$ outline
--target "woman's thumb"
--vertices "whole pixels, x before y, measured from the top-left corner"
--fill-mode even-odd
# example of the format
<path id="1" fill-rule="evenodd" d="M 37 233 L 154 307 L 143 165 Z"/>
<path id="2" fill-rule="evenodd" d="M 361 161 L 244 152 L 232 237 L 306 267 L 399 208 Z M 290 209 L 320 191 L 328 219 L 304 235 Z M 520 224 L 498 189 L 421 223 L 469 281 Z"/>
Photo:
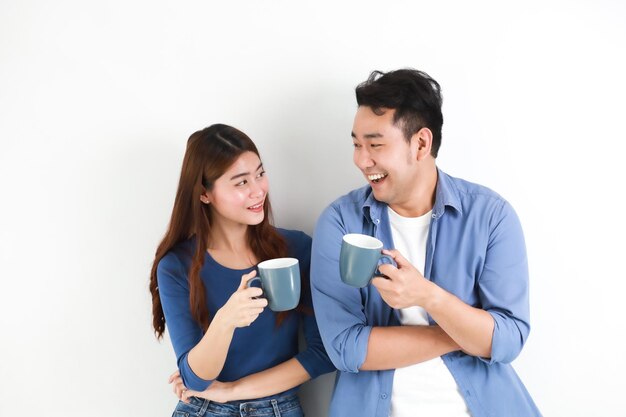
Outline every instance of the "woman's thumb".
<path id="1" fill-rule="evenodd" d="M 238 290 L 241 290 L 247 288 L 248 284 L 248 283 L 252 278 L 256 276 L 256 270 L 254 270 L 247 274 L 243 274 Z"/>

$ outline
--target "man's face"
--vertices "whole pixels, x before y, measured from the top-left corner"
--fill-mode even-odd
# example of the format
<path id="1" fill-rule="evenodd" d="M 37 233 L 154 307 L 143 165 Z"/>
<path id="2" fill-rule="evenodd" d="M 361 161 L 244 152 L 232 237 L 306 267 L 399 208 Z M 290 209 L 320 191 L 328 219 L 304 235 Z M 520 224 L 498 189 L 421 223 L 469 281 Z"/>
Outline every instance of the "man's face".
<path id="1" fill-rule="evenodd" d="M 375 114 L 370 107 L 360 105 L 355 116 L 352 134 L 354 146 L 353 160 L 371 186 L 376 199 L 393 207 L 397 205 L 403 205 L 408 202 L 415 187 L 418 166 L 416 158 L 416 146 L 407 142 L 400 128 L 393 124 L 394 109 L 388 109 L 381 115 Z"/>

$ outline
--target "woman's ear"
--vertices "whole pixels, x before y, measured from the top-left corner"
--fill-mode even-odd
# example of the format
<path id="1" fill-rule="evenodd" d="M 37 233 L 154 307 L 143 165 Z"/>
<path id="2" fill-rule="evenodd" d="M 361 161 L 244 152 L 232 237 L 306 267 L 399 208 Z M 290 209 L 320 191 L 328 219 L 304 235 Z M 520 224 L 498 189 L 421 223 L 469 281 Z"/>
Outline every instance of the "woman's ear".
<path id="1" fill-rule="evenodd" d="M 411 145 L 416 147 L 416 157 L 417 161 L 420 161 L 427 157 L 431 154 L 432 143 L 433 137 L 432 131 L 428 128 L 424 127 L 414 134 L 411 139 Z"/>
<path id="2" fill-rule="evenodd" d="M 200 196 L 200 201 L 204 204 L 210 204 L 210 199 L 206 192 Z"/>

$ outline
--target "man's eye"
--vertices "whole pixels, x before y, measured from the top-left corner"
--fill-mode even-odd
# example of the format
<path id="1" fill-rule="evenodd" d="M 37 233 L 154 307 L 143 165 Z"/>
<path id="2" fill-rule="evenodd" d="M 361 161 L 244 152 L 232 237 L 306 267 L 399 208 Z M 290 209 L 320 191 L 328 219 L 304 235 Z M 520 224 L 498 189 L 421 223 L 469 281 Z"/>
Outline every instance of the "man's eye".
<path id="1" fill-rule="evenodd" d="M 265 171 L 261 171 L 257 176 L 259 178 L 265 176 L 266 172 Z"/>
<path id="2" fill-rule="evenodd" d="M 354 148 L 360 148 L 361 146 L 361 145 L 357 143 L 353 143 Z"/>
<path id="3" fill-rule="evenodd" d="M 382 144 L 371 144 L 372 149 L 373 148 L 376 148 L 382 146 Z"/>

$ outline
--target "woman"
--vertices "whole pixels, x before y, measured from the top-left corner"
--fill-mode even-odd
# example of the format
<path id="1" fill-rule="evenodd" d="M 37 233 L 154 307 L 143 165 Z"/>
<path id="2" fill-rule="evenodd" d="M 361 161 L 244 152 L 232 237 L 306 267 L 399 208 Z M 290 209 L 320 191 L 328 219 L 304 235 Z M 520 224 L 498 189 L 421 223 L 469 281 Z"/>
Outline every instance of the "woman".
<path id="1" fill-rule="evenodd" d="M 150 289 L 153 303 L 153 325 L 158 338 L 162 337 L 166 324 L 177 357 L 178 371 L 170 379 L 179 398 L 174 416 L 190 415 L 221 416 L 261 415 L 291 417 L 303 415 L 296 393 L 297 387 L 305 381 L 334 369 L 323 347 L 313 314 L 308 281 L 311 239 L 302 232 L 275 228 L 271 224 L 271 210 L 268 195 L 268 182 L 257 148 L 248 136 L 233 127 L 217 124 L 194 133 L 189 138 L 169 227 L 157 250 L 151 273 Z M 263 260 L 288 256 L 298 258 L 303 281 L 300 304 L 295 311 L 276 313 L 269 310 L 261 289 L 246 285 L 256 275 L 255 266 Z M 298 327 L 302 319 L 308 348 L 298 353 Z"/>

